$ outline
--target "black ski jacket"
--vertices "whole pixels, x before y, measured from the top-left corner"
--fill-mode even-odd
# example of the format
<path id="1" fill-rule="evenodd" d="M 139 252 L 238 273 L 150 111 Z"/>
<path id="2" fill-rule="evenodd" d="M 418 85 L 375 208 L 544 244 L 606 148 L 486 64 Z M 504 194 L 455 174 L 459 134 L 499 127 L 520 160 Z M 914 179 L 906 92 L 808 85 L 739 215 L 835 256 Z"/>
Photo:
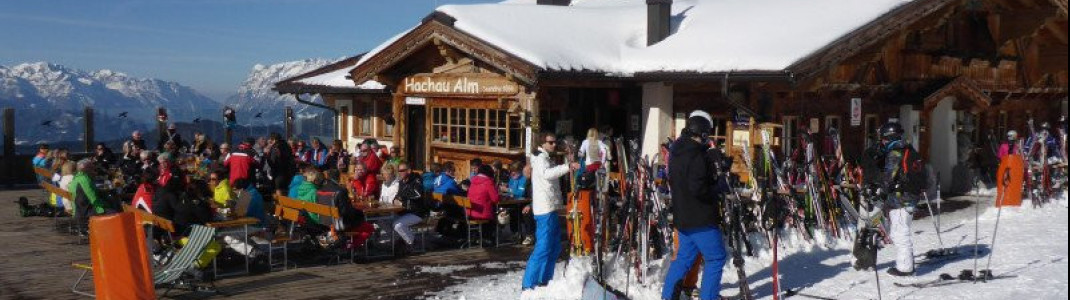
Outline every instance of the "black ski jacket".
<path id="1" fill-rule="evenodd" d="M 712 226 L 717 227 L 721 222 L 719 207 L 724 189 L 723 184 L 719 184 L 714 164 L 715 151 L 709 151 L 709 147 L 693 140 L 688 138 L 679 138 L 673 146 L 671 153 L 672 157 L 669 167 L 669 183 L 671 188 L 673 220 L 675 226 L 680 230 L 686 230 Z"/>

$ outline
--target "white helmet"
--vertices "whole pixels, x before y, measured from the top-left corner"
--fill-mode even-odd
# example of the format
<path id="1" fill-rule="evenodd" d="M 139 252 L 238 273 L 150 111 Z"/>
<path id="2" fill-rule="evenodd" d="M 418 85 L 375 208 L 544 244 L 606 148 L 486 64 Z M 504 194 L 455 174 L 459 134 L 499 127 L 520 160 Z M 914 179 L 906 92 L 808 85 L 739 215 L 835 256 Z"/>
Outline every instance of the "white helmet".
<path id="1" fill-rule="evenodd" d="M 1015 130 L 1011 130 L 1007 132 L 1007 139 L 1010 140 L 1017 140 L 1017 136 L 1018 136 L 1017 132 Z"/>

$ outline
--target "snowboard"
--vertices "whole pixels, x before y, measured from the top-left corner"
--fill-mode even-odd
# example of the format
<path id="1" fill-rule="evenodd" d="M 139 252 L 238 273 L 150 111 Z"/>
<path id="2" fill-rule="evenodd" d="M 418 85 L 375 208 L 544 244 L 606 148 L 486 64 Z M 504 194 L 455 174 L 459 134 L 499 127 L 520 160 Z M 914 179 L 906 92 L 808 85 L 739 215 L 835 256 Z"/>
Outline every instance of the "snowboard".
<path id="1" fill-rule="evenodd" d="M 997 173 L 997 192 L 996 205 L 1000 206 L 1000 198 L 1003 206 L 1020 206 L 1022 201 L 1022 195 L 1025 172 L 1025 162 L 1022 156 L 1017 154 L 1013 154 L 1004 157 L 1001 161 Z"/>

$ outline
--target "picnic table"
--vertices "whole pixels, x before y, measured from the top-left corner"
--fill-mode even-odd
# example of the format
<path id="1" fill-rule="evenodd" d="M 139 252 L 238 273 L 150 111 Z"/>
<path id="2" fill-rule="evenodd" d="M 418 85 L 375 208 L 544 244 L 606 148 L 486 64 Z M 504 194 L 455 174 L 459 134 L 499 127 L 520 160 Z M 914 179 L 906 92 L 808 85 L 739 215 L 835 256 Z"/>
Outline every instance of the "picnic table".
<path id="1" fill-rule="evenodd" d="M 250 247 L 250 252 L 253 246 L 250 242 L 249 226 L 260 223 L 259 219 L 248 217 L 243 217 L 230 220 L 212 222 L 205 224 L 208 227 L 217 229 L 216 234 L 217 237 L 240 232 L 247 247 Z M 224 274 L 218 274 L 218 268 L 217 259 L 213 259 L 213 273 L 215 273 L 217 277 L 222 277 L 238 275 L 245 275 L 250 273 L 250 258 L 248 253 L 243 254 L 245 262 L 245 267 L 244 272 L 235 272 Z"/>

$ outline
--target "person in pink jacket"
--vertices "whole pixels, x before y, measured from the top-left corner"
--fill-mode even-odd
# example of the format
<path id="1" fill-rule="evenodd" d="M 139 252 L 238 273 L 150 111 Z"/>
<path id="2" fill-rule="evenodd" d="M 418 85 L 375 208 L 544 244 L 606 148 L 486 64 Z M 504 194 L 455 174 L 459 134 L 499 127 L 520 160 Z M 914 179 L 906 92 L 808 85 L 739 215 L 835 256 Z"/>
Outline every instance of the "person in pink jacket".
<path id="1" fill-rule="evenodd" d="M 1007 139 L 1000 145 L 997 157 L 1000 161 L 1006 156 L 1019 153 L 1021 149 L 1018 149 L 1017 132 L 1013 130 L 1007 132 Z"/>
<path id="2" fill-rule="evenodd" d="M 475 220 L 491 220 L 495 218 L 494 206 L 498 203 L 500 199 L 493 178 L 493 170 L 491 166 L 487 165 L 481 165 L 478 170 L 476 176 L 472 178 L 470 187 L 468 193 L 468 197 L 471 203 L 471 208 L 467 210 L 469 218 Z"/>

